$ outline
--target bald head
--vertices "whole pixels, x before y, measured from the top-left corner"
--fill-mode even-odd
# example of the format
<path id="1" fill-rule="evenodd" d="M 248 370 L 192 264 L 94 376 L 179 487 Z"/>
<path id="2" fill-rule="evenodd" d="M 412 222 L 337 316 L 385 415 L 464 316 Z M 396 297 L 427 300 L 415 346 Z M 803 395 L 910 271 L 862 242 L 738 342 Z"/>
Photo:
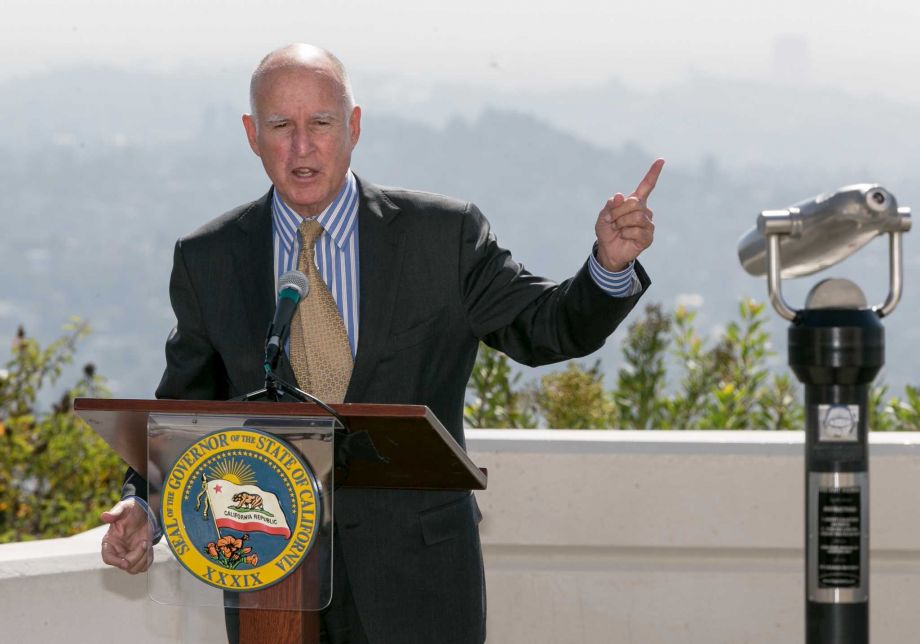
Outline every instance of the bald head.
<path id="1" fill-rule="evenodd" d="M 264 82 L 276 71 L 298 69 L 310 71 L 327 76 L 341 88 L 342 100 L 346 113 L 350 112 L 355 106 L 353 93 L 346 69 L 340 60 L 330 52 L 324 49 L 303 43 L 295 43 L 273 51 L 264 57 L 252 74 L 250 86 L 250 108 L 253 115 L 257 113 L 260 92 Z"/>
<path id="2" fill-rule="evenodd" d="M 338 195 L 346 182 L 351 160 L 351 154 L 360 137 L 361 109 L 354 104 L 348 79 L 343 64 L 329 52 L 312 46 L 297 44 L 274 51 L 263 59 L 253 74 L 251 84 L 251 114 L 243 114 L 242 121 L 251 150 L 261 159 L 264 168 L 276 191 L 285 204 L 303 217 L 319 215 Z"/>

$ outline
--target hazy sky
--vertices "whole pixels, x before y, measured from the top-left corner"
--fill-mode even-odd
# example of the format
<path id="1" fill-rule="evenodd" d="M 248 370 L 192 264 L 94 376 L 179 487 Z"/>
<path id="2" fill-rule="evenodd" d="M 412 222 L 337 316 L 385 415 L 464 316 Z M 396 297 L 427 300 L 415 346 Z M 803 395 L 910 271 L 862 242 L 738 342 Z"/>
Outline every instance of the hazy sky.
<path id="1" fill-rule="evenodd" d="M 4 0 L 0 14 L 0 77 L 78 63 L 90 62 L 167 70 L 190 63 L 200 67 L 252 67 L 265 52 L 288 41 L 307 41 L 329 47 L 356 71 L 377 71 L 438 80 L 476 80 L 514 87 L 598 82 L 616 76 L 635 86 L 652 87 L 684 77 L 689 71 L 763 78 L 776 74 L 776 38 L 793 35 L 780 73 L 800 73 L 808 80 L 845 87 L 851 91 L 920 100 L 920 3 L 907 0 L 876 2 L 848 0 L 778 0 L 751 2 L 732 0 L 645 0 L 619 3 L 608 0 L 526 0 L 468 0 L 448 4 L 422 0 L 359 1 L 257 0 L 91 0 L 43 2 L 39 0 Z"/>

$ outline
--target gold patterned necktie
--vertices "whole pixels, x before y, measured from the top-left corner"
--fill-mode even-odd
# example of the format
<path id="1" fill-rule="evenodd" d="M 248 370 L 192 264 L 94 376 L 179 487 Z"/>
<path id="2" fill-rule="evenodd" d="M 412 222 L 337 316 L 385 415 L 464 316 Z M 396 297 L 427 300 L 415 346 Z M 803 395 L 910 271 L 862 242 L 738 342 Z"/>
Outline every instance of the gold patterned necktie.
<path id="1" fill-rule="evenodd" d="M 291 326 L 290 341 L 291 364 L 300 388 L 327 403 L 339 403 L 344 400 L 353 368 L 353 359 L 346 329 L 333 297 L 319 274 L 315 260 L 315 242 L 323 231 L 322 225 L 316 220 L 305 220 L 300 224 L 301 249 L 297 268 L 306 275 L 309 283 L 309 293 L 300 303 Z"/>

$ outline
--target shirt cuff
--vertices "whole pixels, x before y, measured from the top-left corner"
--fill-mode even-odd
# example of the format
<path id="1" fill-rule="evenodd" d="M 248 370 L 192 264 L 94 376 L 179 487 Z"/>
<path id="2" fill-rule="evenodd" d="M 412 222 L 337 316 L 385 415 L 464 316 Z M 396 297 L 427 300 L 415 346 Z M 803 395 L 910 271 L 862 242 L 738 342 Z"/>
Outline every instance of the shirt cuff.
<path id="1" fill-rule="evenodd" d="M 634 268 L 634 261 L 630 262 L 626 269 L 616 272 L 609 271 L 602 266 L 595 256 L 596 249 L 589 255 L 589 272 L 594 282 L 608 295 L 612 297 L 628 297 L 635 294 L 642 289 Z"/>
<path id="2" fill-rule="evenodd" d="M 163 535 L 163 531 L 157 518 L 147 502 L 139 496 L 125 496 L 122 500 L 132 499 L 144 509 L 153 528 L 152 545 L 156 545 L 159 542 Z"/>

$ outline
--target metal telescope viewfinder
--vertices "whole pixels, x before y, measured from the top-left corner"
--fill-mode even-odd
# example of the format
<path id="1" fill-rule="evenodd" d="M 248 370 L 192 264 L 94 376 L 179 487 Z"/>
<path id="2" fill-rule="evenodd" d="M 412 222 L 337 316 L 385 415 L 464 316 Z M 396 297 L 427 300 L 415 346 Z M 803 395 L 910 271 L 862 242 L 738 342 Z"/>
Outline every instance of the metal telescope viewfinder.
<path id="1" fill-rule="evenodd" d="M 800 202 L 781 210 L 763 210 L 758 217 L 756 225 L 741 237 L 738 247 L 739 258 L 743 268 L 753 276 L 767 276 L 769 297 L 774 307 L 783 318 L 792 320 L 796 313 L 783 299 L 779 279 L 810 275 L 842 261 L 880 235 L 887 233 L 890 239 L 889 259 L 890 291 L 885 303 L 872 308 L 882 317 L 890 313 L 900 299 L 902 287 L 902 247 L 901 234 L 911 229 L 910 208 L 899 208 L 895 197 L 881 186 L 874 184 L 856 184 Z"/>
<path id="2" fill-rule="evenodd" d="M 788 331 L 788 364 L 805 389 L 805 604 L 806 644 L 867 644 L 869 640 L 869 507 L 868 442 L 869 390 L 884 361 L 884 328 L 880 319 L 894 311 L 902 291 L 902 235 L 911 229 L 910 209 L 898 207 L 893 195 L 877 184 L 851 185 L 780 210 L 762 210 L 755 226 L 739 240 L 738 255 L 744 270 L 755 276 L 767 275 L 769 300 L 780 315 L 791 322 Z M 782 296 L 781 279 L 810 275 L 840 262 L 879 235 L 889 235 L 889 292 L 884 304 L 869 307 L 860 287 L 847 279 L 822 280 L 811 289 L 802 310 L 793 310 Z"/>

